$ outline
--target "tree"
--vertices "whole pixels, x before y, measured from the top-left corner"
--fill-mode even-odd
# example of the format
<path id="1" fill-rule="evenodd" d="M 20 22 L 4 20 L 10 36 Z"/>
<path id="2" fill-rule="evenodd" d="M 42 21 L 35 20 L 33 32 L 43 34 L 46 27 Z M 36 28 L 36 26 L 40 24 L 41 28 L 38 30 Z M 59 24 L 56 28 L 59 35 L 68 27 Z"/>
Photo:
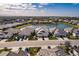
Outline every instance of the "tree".
<path id="1" fill-rule="evenodd" d="M 65 42 L 65 46 L 66 48 L 65 49 L 66 53 L 70 53 L 69 52 L 71 49 L 72 48 L 70 42 L 68 41 Z"/>
<path id="2" fill-rule="evenodd" d="M 6 51 L 10 51 L 12 49 L 9 49 L 6 47 L 5 46 L 3 50 Z"/>
<path id="3" fill-rule="evenodd" d="M 20 47 L 19 50 L 20 51 L 23 49 Z"/>
<path id="4" fill-rule="evenodd" d="M 44 40 L 45 40 L 43 35 L 42 38 Z"/>
<path id="5" fill-rule="evenodd" d="M 32 40 L 33 38 L 33 36 L 31 34 L 29 37 L 29 40 Z"/>
<path id="6" fill-rule="evenodd" d="M 51 46 L 48 46 L 48 49 L 51 49 Z"/>
<path id="7" fill-rule="evenodd" d="M 69 41 L 66 41 L 65 44 L 66 47 L 71 47 L 71 45 Z"/>
<path id="8" fill-rule="evenodd" d="M 36 36 L 36 34 L 35 29 L 31 34 L 32 36 Z"/>

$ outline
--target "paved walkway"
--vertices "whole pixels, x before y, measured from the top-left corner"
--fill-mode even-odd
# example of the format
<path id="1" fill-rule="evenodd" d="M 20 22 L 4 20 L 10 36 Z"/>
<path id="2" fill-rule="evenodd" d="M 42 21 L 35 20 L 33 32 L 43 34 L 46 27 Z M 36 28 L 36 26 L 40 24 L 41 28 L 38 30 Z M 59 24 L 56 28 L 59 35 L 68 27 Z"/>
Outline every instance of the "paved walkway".
<path id="1" fill-rule="evenodd" d="M 0 41 L 1 42 L 5 42 L 7 40 L 5 39 L 3 40 Z"/>
<path id="2" fill-rule="evenodd" d="M 69 39 L 65 37 L 66 38 L 62 38 L 67 41 L 68 39 L 69 41 Z"/>
<path id="3" fill-rule="evenodd" d="M 43 41 L 43 39 L 42 38 L 38 38 L 38 41 Z"/>
<path id="4" fill-rule="evenodd" d="M 58 37 L 57 38 L 59 41 L 64 40 L 62 38 Z"/>

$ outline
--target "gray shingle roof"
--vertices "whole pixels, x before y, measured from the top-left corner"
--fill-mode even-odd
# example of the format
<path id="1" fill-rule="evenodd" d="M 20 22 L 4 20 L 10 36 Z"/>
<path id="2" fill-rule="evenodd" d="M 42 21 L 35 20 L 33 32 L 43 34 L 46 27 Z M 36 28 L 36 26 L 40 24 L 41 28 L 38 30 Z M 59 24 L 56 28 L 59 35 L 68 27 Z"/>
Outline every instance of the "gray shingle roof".
<path id="1" fill-rule="evenodd" d="M 32 28 L 26 28 L 28 27 L 25 28 L 18 33 L 21 35 L 25 35 L 29 36 L 31 33 L 32 32 L 35 30 Z"/>

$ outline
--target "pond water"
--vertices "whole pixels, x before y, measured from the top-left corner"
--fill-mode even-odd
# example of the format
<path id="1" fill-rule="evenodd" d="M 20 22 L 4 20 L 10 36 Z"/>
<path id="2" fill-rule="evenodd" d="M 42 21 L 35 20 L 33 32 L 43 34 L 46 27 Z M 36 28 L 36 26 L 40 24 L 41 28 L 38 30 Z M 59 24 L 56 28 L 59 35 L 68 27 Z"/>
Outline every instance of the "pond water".
<path id="1" fill-rule="evenodd" d="M 33 23 L 32 27 L 36 28 L 41 27 L 47 28 L 51 28 L 55 27 L 59 29 L 61 29 L 73 27 L 66 24 L 59 23 L 57 24 L 38 24 L 34 25 Z"/>

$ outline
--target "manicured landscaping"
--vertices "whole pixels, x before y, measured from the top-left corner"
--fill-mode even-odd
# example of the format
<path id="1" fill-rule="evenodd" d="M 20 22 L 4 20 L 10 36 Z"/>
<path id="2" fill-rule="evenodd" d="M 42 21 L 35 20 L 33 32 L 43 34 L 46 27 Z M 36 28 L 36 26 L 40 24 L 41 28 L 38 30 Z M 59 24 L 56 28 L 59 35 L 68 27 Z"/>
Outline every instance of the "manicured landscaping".
<path id="1" fill-rule="evenodd" d="M 32 24 L 24 24 L 22 25 L 16 26 L 17 29 L 20 29 L 27 26 L 30 26 Z"/>
<path id="2" fill-rule="evenodd" d="M 36 36 L 35 30 L 34 32 L 30 33 L 32 34 L 28 36 L 28 40 L 38 40 Z"/>
<path id="3" fill-rule="evenodd" d="M 49 40 L 56 40 L 56 37 L 51 33 L 50 32 L 48 36 Z"/>
<path id="4" fill-rule="evenodd" d="M 30 47 L 28 51 L 29 51 L 30 55 L 33 56 L 37 54 L 40 49 L 40 47 Z"/>
<path id="5" fill-rule="evenodd" d="M 69 38 L 71 40 L 79 40 L 79 38 L 75 36 L 74 36 L 71 34 L 66 37 Z"/>
<path id="6" fill-rule="evenodd" d="M 9 49 L 6 47 L 2 49 L 0 49 L 0 53 L 4 51 L 11 51 L 11 49 Z"/>
<path id="7" fill-rule="evenodd" d="M 19 40 L 20 36 L 19 38 L 18 34 L 14 34 L 12 37 L 8 38 L 8 40 L 6 42 L 16 41 Z"/>
<path id="8" fill-rule="evenodd" d="M 56 40 L 56 37 L 52 36 L 51 37 L 50 35 L 49 40 Z"/>

